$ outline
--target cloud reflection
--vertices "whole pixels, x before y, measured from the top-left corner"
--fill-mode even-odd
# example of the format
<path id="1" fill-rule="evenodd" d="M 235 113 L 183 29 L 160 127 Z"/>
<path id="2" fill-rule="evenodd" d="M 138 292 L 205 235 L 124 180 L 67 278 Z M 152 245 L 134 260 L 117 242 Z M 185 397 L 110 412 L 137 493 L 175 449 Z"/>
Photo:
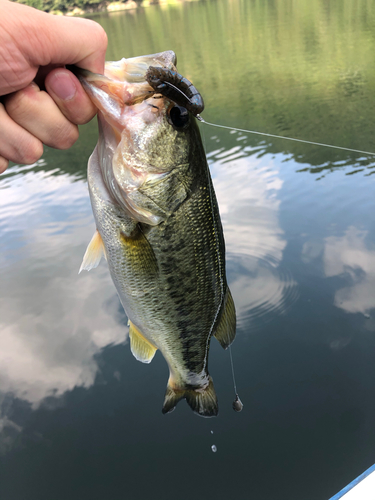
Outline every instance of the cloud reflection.
<path id="1" fill-rule="evenodd" d="M 360 230 L 351 225 L 346 231 L 344 235 L 340 237 L 333 236 L 326 238 L 324 252 L 324 266 L 326 277 L 345 275 L 349 278 L 351 284 L 338 290 L 335 294 L 334 305 L 350 313 L 356 313 L 360 312 L 365 314 L 375 307 L 375 249 L 367 247 L 366 238 L 369 232 Z"/>
<path id="2" fill-rule="evenodd" d="M 282 313 L 297 299 L 297 287 L 289 271 L 280 265 L 286 242 L 279 224 L 279 214 L 280 200 L 277 192 L 282 189 L 283 182 L 279 177 L 279 165 L 268 155 L 258 159 L 255 155 L 249 156 L 251 148 L 238 146 L 227 151 L 217 150 L 208 155 L 213 176 L 215 189 L 218 200 L 225 235 L 228 265 L 228 276 L 237 311 L 238 324 L 249 326 L 249 320 L 253 331 L 255 319 L 260 316 L 265 320 L 266 314 L 272 311 Z"/>
<path id="3" fill-rule="evenodd" d="M 84 251 L 94 229 L 86 184 L 81 181 L 75 182 L 68 175 L 52 176 L 45 172 L 35 173 L 31 171 L 24 175 L 8 179 L 7 188 L 1 190 L 0 223 L 3 242 L 6 241 L 5 251 L 1 253 L 0 350 L 0 393 L 11 393 L 35 405 L 48 394 L 58 395 L 78 385 L 89 387 L 93 382 L 98 368 L 94 356 L 102 347 L 112 343 L 120 343 L 126 339 L 127 329 L 123 323 L 117 297 L 105 265 L 92 273 L 77 274 Z"/>

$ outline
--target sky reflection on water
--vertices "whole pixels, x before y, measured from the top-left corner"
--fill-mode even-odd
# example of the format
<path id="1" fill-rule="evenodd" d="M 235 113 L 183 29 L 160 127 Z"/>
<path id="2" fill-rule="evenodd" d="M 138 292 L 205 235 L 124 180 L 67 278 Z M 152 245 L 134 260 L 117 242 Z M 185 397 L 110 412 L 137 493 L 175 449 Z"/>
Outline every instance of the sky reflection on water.
<path id="1" fill-rule="evenodd" d="M 106 344 L 123 342 L 126 337 L 126 328 L 122 325 L 113 299 L 116 295 L 104 266 L 97 273 L 78 276 L 80 260 L 93 225 L 86 184 L 67 175 L 53 176 L 50 172 L 36 173 L 29 171 L 21 177 L 16 176 L 8 179 L 7 189 L 2 190 L 0 205 L 3 240 L 7 243 L 6 252 L 1 253 L 2 278 L 1 283 L 2 297 L 0 309 L 0 393 L 10 392 L 34 404 L 50 394 L 58 395 L 78 385 L 89 386 L 93 383 L 97 367 L 93 357 Z"/>
<path id="2" fill-rule="evenodd" d="M 230 403 L 233 398 L 228 360 L 213 339 L 209 365 L 217 386 L 223 420 L 215 439 L 220 454 L 232 453 L 230 445 L 238 439 L 246 446 L 242 452 L 250 459 L 247 441 L 260 420 L 266 428 L 269 411 L 280 422 L 296 407 L 307 412 L 314 403 L 318 412 L 350 412 L 342 424 L 342 433 L 363 428 L 362 411 L 372 412 L 372 406 L 364 410 L 353 410 L 353 398 L 335 377 L 323 385 L 316 366 L 321 362 L 322 373 L 333 370 L 337 360 L 327 360 L 326 348 L 335 356 L 348 356 L 359 362 L 357 350 L 373 346 L 375 280 L 374 245 L 369 223 L 373 199 L 365 193 L 370 180 L 359 173 L 348 182 L 345 173 L 320 179 L 308 172 L 296 173 L 297 164 L 285 154 L 265 154 L 258 148 L 252 148 L 234 133 L 222 132 L 213 136 L 205 136 L 208 158 L 221 211 L 226 240 L 228 277 L 238 312 L 238 337 L 233 349 L 240 395 L 245 404 L 245 422 L 236 430 L 224 431 L 226 421 L 232 419 Z M 170 421 L 160 420 L 159 412 L 166 380 L 166 363 L 157 356 L 148 369 L 143 365 L 133 366 L 127 342 L 126 318 L 111 282 L 105 262 L 89 273 L 77 274 L 85 248 L 95 230 L 86 182 L 66 173 L 48 169 L 46 163 L 37 166 L 39 170 L 11 168 L 9 175 L 0 181 L 0 227 L 2 236 L 0 306 L 0 454 L 4 459 L 23 456 L 22 450 L 37 446 L 43 458 L 49 449 L 60 454 L 55 435 L 62 424 L 53 423 L 62 410 L 68 419 L 62 427 L 68 426 L 76 404 L 79 418 L 85 419 L 82 404 L 88 398 L 96 406 L 104 396 L 116 393 L 116 400 L 108 400 L 100 418 L 111 419 L 124 407 L 129 420 L 145 415 L 145 426 L 153 420 L 167 439 L 172 426 L 190 423 L 189 409 L 180 404 Z M 309 403 L 299 391 L 296 401 L 290 393 L 284 402 L 276 395 L 272 373 L 279 381 L 279 390 L 284 391 L 289 383 L 306 385 Z M 312 421 L 305 414 L 304 426 L 309 433 L 312 426 L 325 432 L 326 420 Z M 340 410 L 325 409 L 327 395 L 338 390 L 340 401 L 333 400 Z M 354 386 L 368 378 L 368 370 L 356 371 Z M 361 313 L 362 321 L 346 321 L 344 316 Z M 130 439 L 125 427 L 121 438 L 125 447 Z M 193 431 L 190 427 L 178 438 L 184 440 Z M 245 423 L 248 418 L 256 420 L 248 427 Z M 345 203 L 347 211 L 342 219 L 342 207 Z M 45 418 L 50 422 L 45 429 L 42 424 Z M 271 389 L 270 401 L 263 399 Z M 149 391 L 147 398 L 141 398 L 144 390 Z M 353 450 L 357 442 L 347 441 Z M 262 359 L 267 375 L 259 365 Z M 202 433 L 204 424 L 196 424 Z M 344 382 L 349 375 L 344 368 Z"/>
<path id="3" fill-rule="evenodd" d="M 342 237 L 331 236 L 326 238 L 324 250 L 324 266 L 326 277 L 345 275 L 351 284 L 336 291 L 335 296 L 334 305 L 350 313 L 355 313 L 360 312 L 367 315 L 375 306 L 375 247 L 373 242 L 369 243 L 370 249 L 366 240 L 369 234 L 368 231 L 359 230 L 353 226 L 349 226 Z"/>

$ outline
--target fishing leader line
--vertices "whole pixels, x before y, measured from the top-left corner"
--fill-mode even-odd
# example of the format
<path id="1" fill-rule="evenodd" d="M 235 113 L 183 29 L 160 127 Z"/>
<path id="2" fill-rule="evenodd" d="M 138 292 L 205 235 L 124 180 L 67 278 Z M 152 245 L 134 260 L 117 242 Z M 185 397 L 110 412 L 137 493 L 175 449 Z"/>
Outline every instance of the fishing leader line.
<path id="1" fill-rule="evenodd" d="M 304 143 L 312 145 L 320 146 L 337 149 L 358 153 L 375 156 L 375 153 L 361 150 L 354 149 L 338 146 L 322 143 L 311 141 L 272 134 L 255 131 L 226 126 L 212 123 L 205 121 L 199 114 L 195 117 L 201 122 L 207 125 L 215 127 L 247 133 L 265 136 L 280 139 L 290 140 L 291 141 Z"/>
<path id="2" fill-rule="evenodd" d="M 231 345 L 229 345 L 229 350 L 231 366 L 233 382 L 234 383 L 235 397 L 235 398 L 232 404 L 233 409 L 237 412 L 241 412 L 243 408 L 243 404 L 239 397 L 237 390 L 235 378 L 233 361 L 232 356 Z"/>

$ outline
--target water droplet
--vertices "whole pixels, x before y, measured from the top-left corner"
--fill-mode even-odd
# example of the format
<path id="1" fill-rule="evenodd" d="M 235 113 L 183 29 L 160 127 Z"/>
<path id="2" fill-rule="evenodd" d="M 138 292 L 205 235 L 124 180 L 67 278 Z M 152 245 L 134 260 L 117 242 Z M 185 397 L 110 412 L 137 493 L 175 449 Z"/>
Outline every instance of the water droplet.
<path id="1" fill-rule="evenodd" d="M 238 412 L 242 411 L 243 407 L 243 404 L 238 395 L 237 393 L 236 396 L 233 402 L 232 406 L 235 411 Z"/>
<path id="2" fill-rule="evenodd" d="M 213 430 L 209 431 L 212 433 L 210 434 L 213 434 Z"/>
<path id="3" fill-rule="evenodd" d="M 212 452 L 214 452 L 214 454 L 217 450 L 217 449 L 216 445 L 212 445 L 211 448 Z"/>

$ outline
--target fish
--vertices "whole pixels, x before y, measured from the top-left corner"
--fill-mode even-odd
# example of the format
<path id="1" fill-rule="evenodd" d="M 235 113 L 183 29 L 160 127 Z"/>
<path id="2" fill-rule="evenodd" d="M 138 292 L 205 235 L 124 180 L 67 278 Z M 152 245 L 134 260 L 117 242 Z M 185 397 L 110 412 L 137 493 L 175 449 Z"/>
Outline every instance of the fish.
<path id="1" fill-rule="evenodd" d="M 162 410 L 164 414 L 173 411 L 180 400 L 185 399 L 195 413 L 206 418 L 218 415 L 218 402 L 212 379 L 208 370 L 208 359 L 211 337 L 215 337 L 225 350 L 234 341 L 236 330 L 235 305 L 226 280 L 224 235 L 217 202 L 200 134 L 196 116 L 203 108 L 203 100 L 194 86 L 177 72 L 175 52 L 166 51 L 161 53 L 107 62 L 103 76 L 75 68 L 75 72 L 89 96 L 98 109 L 99 140 L 88 162 L 88 185 L 96 227 L 95 233 L 86 250 L 80 271 L 95 269 L 104 254 L 120 300 L 128 318 L 130 349 L 136 359 L 149 364 L 159 349 L 169 366 L 169 376 Z"/>

